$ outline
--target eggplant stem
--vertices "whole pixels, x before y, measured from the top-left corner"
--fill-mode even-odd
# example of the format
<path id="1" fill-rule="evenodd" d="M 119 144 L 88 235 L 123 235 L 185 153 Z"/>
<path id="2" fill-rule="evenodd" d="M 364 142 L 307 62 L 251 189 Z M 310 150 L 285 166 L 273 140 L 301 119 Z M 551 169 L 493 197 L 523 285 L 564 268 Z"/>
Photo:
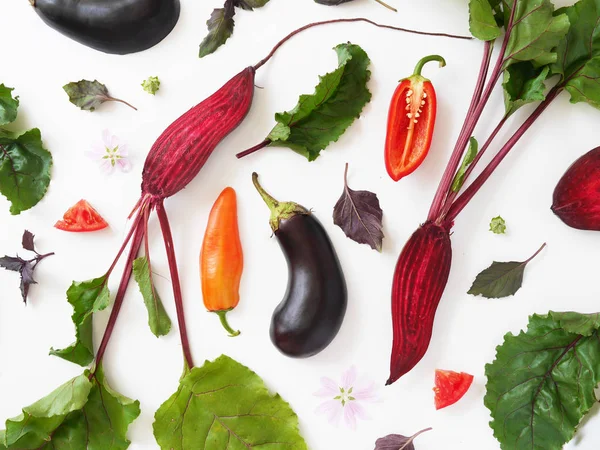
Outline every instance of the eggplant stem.
<path id="1" fill-rule="evenodd" d="M 265 139 L 264 141 L 248 149 L 238 153 L 236 155 L 237 158 L 240 159 L 266 147 L 272 142 L 270 139 Z"/>
<path id="2" fill-rule="evenodd" d="M 242 333 L 238 330 L 234 330 L 228 323 L 226 315 L 232 309 L 225 309 L 227 310 L 211 311 L 218 315 L 221 323 L 224 328 L 229 334 L 230 337 L 235 337 L 240 335 Z"/>
<path id="3" fill-rule="evenodd" d="M 309 210 L 294 202 L 280 202 L 267 193 L 258 181 L 258 175 L 255 171 L 252 175 L 252 180 L 255 187 L 268 207 L 271 213 L 269 223 L 273 231 L 276 232 L 279 228 L 280 221 L 283 220 L 288 219 L 296 215 L 307 215 L 311 214 Z"/>
<path id="4" fill-rule="evenodd" d="M 390 25 L 380 24 L 365 18 L 342 18 L 311 23 L 297 29 L 286 36 L 274 46 L 269 54 L 255 65 L 253 69 L 257 70 L 269 61 L 280 47 L 293 37 L 303 31 L 317 26 L 338 23 L 364 22 L 380 28 L 389 29 L 397 31 L 401 31 L 420 35 L 440 37 L 445 37 L 466 40 L 472 40 L 472 36 L 462 36 L 444 33 L 439 33 L 427 32 L 392 26 Z"/>
<path id="5" fill-rule="evenodd" d="M 390 5 L 386 3 L 381 0 L 375 0 L 376 2 L 390 10 L 394 12 L 398 12 L 398 10 Z"/>
<path id="6" fill-rule="evenodd" d="M 175 252 L 174 247 L 171 230 L 167 214 L 164 208 L 163 200 L 162 199 L 156 203 L 156 209 L 162 231 L 172 282 L 175 303 L 182 347 L 186 367 L 190 369 L 194 367 L 193 359 L 191 353 L 185 318 L 182 293 L 179 278 Z"/>

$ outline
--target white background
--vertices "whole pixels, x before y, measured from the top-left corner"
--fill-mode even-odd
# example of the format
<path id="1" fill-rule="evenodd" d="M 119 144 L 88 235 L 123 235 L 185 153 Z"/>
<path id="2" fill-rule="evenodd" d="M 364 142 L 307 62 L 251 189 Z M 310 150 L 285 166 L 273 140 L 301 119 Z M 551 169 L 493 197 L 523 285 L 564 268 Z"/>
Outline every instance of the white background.
<path id="1" fill-rule="evenodd" d="M 435 430 L 419 438 L 417 449 L 499 449 L 488 425 L 489 414 L 482 401 L 485 390 L 484 364 L 492 361 L 504 334 L 525 327 L 529 313 L 556 310 L 597 311 L 600 292 L 597 258 L 598 234 L 569 229 L 550 213 L 551 193 L 559 177 L 575 158 L 597 145 L 598 112 L 586 105 L 569 105 L 566 93 L 556 100 L 457 220 L 452 238 L 454 253 L 452 273 L 437 314 L 431 347 L 419 366 L 392 386 L 386 387 L 391 340 L 390 289 L 394 263 L 407 237 L 424 219 L 468 106 L 482 53 L 483 43 L 414 36 L 357 23 L 313 29 L 288 42 L 257 75 L 254 104 L 244 123 L 223 142 L 190 186 L 166 202 L 174 233 L 193 353 L 197 364 L 225 353 L 252 368 L 289 402 L 300 417 L 302 431 L 311 449 L 372 449 L 377 438 L 390 433 L 411 434 L 430 425 Z M 45 144 L 55 159 L 49 193 L 38 206 L 16 217 L 9 216 L 7 201 L 0 199 L 0 254 L 20 252 L 20 237 L 25 227 L 35 233 L 39 251 L 57 253 L 39 265 L 27 308 L 21 303 L 16 274 L 0 270 L 0 421 L 4 420 L 82 371 L 76 366 L 48 354 L 49 347 L 61 348 L 73 342 L 74 332 L 65 292 L 72 281 L 102 276 L 111 262 L 127 228 L 125 218 L 138 198 L 144 158 L 155 139 L 175 118 L 212 93 L 243 67 L 257 63 L 283 35 L 307 22 L 329 18 L 365 16 L 384 23 L 436 31 L 469 33 L 466 0 L 387 0 L 401 10 L 397 15 L 367 0 L 330 9 L 307 0 L 275 0 L 257 12 L 237 11 L 235 35 L 215 54 L 198 60 L 198 45 L 205 33 L 204 22 L 222 0 L 183 1 L 181 18 L 174 32 L 154 49 L 124 57 L 102 54 L 69 40 L 44 25 L 26 1 L 4 0 L 0 5 L 3 38 L 0 82 L 15 88 L 22 102 L 14 129 L 41 128 Z M 257 170 L 266 189 L 281 200 L 293 200 L 313 209 L 335 244 L 348 282 L 350 306 L 339 336 L 324 352 L 308 360 L 286 359 L 271 345 L 268 334 L 271 313 L 284 294 L 288 274 L 283 257 L 268 225 L 269 213 L 251 185 L 250 172 Z M 285 148 L 266 149 L 239 162 L 233 154 L 261 141 L 273 126 L 273 113 L 294 107 L 299 94 L 312 92 L 318 76 L 336 67 L 335 45 L 349 40 L 362 46 L 372 59 L 371 102 L 348 132 L 313 164 Z M 157 340 L 148 329 L 146 312 L 136 285 L 131 285 L 104 361 L 108 379 L 116 390 L 141 402 L 142 414 L 130 428 L 131 449 L 157 449 L 151 429 L 155 409 L 175 391 L 182 366 L 178 332 Z M 417 60 L 435 52 L 446 57 L 447 68 L 428 65 L 423 73 L 433 80 L 439 99 L 438 120 L 431 153 L 417 172 L 396 184 L 387 176 L 382 158 L 388 102 L 399 78 L 410 75 Z M 227 184 L 237 189 L 245 265 L 239 306 L 230 316 L 232 325 L 243 330 L 240 338 L 227 338 L 217 319 L 203 308 L 198 275 L 198 256 L 209 209 Z M 378 382 L 381 402 L 367 407 L 373 419 L 352 430 L 334 427 L 313 412 L 321 400 L 313 396 L 322 375 L 337 378 L 354 363 L 361 373 Z M 384 213 L 385 241 L 382 255 L 347 239 L 331 221 L 332 208 L 341 192 L 344 162 L 350 162 L 349 184 L 378 193 Z M 492 262 L 525 259 L 545 241 L 549 246 L 527 269 L 523 287 L 515 297 L 490 301 L 465 294 L 476 274 Z M 131 173 L 106 176 L 84 154 L 107 128 L 130 145 L 134 167 Z M 113 94 L 138 106 L 138 113 L 120 104 L 106 104 L 92 114 L 70 104 L 61 86 L 83 78 L 103 81 Z M 437 412 L 433 408 L 433 374 L 436 367 L 475 374 L 474 385 L 458 404 Z M 111 225 L 109 230 L 87 234 L 70 234 L 52 228 L 55 221 L 81 197 L 90 201 Z M 157 286 L 173 321 L 175 314 L 164 249 L 153 217 L 151 243 Z M 568 448 L 593 449 L 600 436 L 596 407 Z M 476 132 L 481 142 L 502 114 L 502 97 L 496 94 Z M 488 231 L 489 220 L 500 213 L 508 223 L 508 234 L 499 237 Z M 139 84 L 152 74 L 163 81 L 156 98 L 144 93 Z M 95 337 L 98 344 L 109 312 L 95 316 Z M 519 113 L 511 121 L 512 127 L 524 117 Z M 118 276 L 109 283 L 114 294 Z"/>

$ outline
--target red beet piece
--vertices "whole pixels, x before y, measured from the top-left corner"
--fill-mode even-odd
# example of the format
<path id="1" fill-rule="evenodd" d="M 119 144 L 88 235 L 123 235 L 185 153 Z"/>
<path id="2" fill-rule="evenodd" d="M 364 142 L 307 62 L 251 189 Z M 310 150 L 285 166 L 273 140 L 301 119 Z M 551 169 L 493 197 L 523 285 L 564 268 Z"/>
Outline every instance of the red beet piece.
<path id="1" fill-rule="evenodd" d="M 450 225 L 441 226 L 431 222 L 427 222 L 417 229 L 406 243 L 398 259 L 393 279 L 392 299 L 393 342 L 390 366 L 390 376 L 386 384 L 390 385 L 412 369 L 423 357 L 430 343 L 436 310 L 446 285 L 451 267 L 452 251 L 449 231 Z"/>
<path id="2" fill-rule="evenodd" d="M 565 224 L 576 229 L 600 231 L 600 146 L 583 155 L 572 164 L 558 182 L 553 194 L 553 203 L 551 209 Z"/>
<path id="3" fill-rule="evenodd" d="M 144 164 L 142 188 L 143 193 L 162 198 L 170 197 L 181 190 L 196 176 L 216 147 L 228 134 L 236 128 L 248 113 L 253 99 L 255 72 L 254 67 L 247 67 L 231 79 L 215 93 L 184 114 L 167 128 L 153 145 Z"/>

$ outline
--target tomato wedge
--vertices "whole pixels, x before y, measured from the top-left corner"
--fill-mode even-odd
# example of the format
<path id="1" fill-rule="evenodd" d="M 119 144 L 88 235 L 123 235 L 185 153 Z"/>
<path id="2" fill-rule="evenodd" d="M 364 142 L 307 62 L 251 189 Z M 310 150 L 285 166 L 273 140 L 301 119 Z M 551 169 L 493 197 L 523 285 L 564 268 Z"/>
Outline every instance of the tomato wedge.
<path id="1" fill-rule="evenodd" d="M 55 223 L 55 228 L 65 231 L 76 232 L 88 232 L 100 230 L 108 227 L 108 224 L 92 206 L 87 201 L 82 199 L 73 206 L 64 214 L 63 219 Z"/>
<path id="2" fill-rule="evenodd" d="M 435 370 L 435 386 L 433 389 L 435 393 L 435 404 L 436 410 L 442 409 L 455 403 L 463 397 L 473 382 L 474 377 L 468 373 L 440 370 Z"/>

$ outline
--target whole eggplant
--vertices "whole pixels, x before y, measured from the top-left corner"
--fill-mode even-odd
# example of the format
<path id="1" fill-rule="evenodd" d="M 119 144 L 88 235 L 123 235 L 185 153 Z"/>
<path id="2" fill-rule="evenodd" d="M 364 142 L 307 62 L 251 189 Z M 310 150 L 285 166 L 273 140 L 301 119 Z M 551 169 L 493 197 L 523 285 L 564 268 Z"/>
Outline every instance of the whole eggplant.
<path id="1" fill-rule="evenodd" d="M 126 54 L 143 51 L 159 43 L 173 30 L 179 18 L 180 12 L 180 0 L 29 0 L 36 12 L 47 25 L 79 43 L 103 52 L 115 54 Z"/>
<path id="2" fill-rule="evenodd" d="M 341 327 L 347 307 L 347 290 L 344 275 L 332 243 L 320 222 L 304 207 L 292 202 L 278 202 L 265 192 L 258 183 L 257 174 L 253 173 L 253 181 L 257 189 L 271 210 L 270 226 L 278 240 L 287 262 L 289 273 L 287 291 L 282 301 L 273 312 L 270 330 L 270 336 L 273 343 L 283 354 L 293 357 L 310 357 L 325 349 L 333 340 Z"/>

